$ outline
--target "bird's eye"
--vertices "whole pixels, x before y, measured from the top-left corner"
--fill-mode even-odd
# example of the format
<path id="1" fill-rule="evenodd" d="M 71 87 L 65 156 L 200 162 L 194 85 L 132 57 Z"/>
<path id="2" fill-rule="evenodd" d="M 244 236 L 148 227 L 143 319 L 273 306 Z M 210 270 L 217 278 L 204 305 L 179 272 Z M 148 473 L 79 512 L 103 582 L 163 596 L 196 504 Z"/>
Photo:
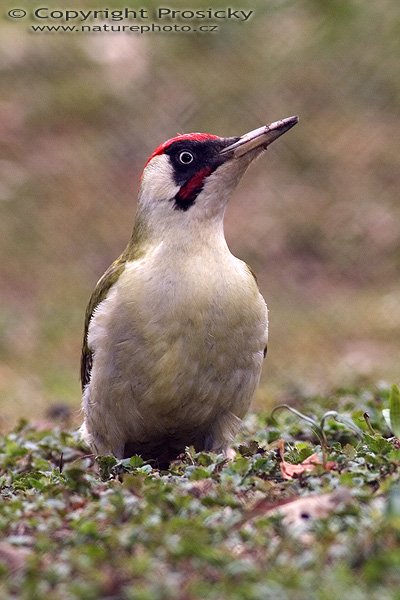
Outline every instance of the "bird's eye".
<path id="1" fill-rule="evenodd" d="M 187 151 L 184 151 L 179 154 L 179 162 L 182 164 L 186 165 L 191 163 L 194 159 L 194 158 L 193 154 Z"/>

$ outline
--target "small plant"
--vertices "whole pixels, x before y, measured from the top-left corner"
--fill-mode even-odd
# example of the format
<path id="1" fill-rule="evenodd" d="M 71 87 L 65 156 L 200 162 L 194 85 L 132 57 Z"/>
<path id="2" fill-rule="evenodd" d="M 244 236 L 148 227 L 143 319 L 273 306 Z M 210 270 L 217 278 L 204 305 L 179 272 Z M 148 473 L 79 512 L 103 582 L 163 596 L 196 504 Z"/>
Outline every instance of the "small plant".
<path id="1" fill-rule="evenodd" d="M 386 423 L 391 431 L 392 431 L 395 437 L 400 439 L 400 391 L 398 385 L 393 385 L 390 392 L 389 401 L 389 408 L 383 409 L 382 413 Z"/>
<path id="2" fill-rule="evenodd" d="M 322 454 L 322 463 L 325 468 L 327 463 L 328 440 L 325 431 L 325 427 L 326 421 L 330 418 L 345 425 L 358 436 L 361 438 L 363 434 L 362 430 L 348 417 L 331 410 L 324 413 L 319 421 L 314 418 L 304 414 L 301 412 L 286 404 L 282 404 L 275 407 L 270 415 L 274 420 L 274 415 L 278 410 L 285 409 L 287 410 L 309 424 L 312 430 L 320 442 Z"/>

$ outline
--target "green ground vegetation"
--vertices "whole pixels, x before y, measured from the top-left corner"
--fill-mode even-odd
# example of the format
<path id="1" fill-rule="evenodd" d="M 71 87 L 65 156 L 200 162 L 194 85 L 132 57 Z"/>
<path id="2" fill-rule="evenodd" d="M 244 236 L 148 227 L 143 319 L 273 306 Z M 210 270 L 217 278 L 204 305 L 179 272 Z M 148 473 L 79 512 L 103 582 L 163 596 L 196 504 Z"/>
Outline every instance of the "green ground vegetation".
<path id="1" fill-rule="evenodd" d="M 80 445 L 76 435 L 53 428 L 37 428 L 24 421 L 0 442 L 0 595 L 2 599 L 51 600 L 189 600 L 330 599 L 334 597 L 387 600 L 399 599 L 400 565 L 400 443 L 393 433 L 400 426 L 400 401 L 398 390 L 381 386 L 375 389 L 341 390 L 331 396 L 303 399 L 302 417 L 283 407 L 272 414 L 250 415 L 235 446 L 236 458 L 229 462 L 219 455 L 195 453 L 190 449 L 166 471 L 160 471 L 136 457 L 117 462 L 113 457 L 93 457 Z"/>
<path id="2" fill-rule="evenodd" d="M 28 31 L 29 19 L 0 20 L 0 257 L 0 429 L 7 430 L 21 417 L 40 418 L 50 404 L 62 402 L 78 409 L 80 395 L 78 372 L 85 307 L 97 280 L 124 248 L 131 233 L 139 178 L 146 158 L 159 143 L 179 132 L 206 131 L 221 135 L 238 135 L 281 117 L 299 114 L 300 124 L 278 142 L 247 172 L 226 212 L 226 237 L 233 253 L 251 264 L 270 309 L 269 354 L 256 406 L 262 411 L 293 394 L 310 395 L 363 380 L 397 381 L 400 319 L 399 156 L 399 126 L 400 79 L 398 75 L 400 16 L 398 0 L 365 1 L 357 0 L 242 0 L 239 6 L 256 11 L 248 23 L 221 23 L 218 34 L 35 34 Z M 191 8 L 210 8 L 207 0 L 192 0 Z M 96 0 L 86 0 L 81 8 L 102 8 Z M 125 6 L 123 0 L 109 0 L 109 9 Z M 15 8 L 14 1 L 6 0 L 4 8 Z M 59 3 L 53 0 L 47 6 L 60 9 Z M 157 6 L 157 0 L 148 0 L 145 5 Z"/>

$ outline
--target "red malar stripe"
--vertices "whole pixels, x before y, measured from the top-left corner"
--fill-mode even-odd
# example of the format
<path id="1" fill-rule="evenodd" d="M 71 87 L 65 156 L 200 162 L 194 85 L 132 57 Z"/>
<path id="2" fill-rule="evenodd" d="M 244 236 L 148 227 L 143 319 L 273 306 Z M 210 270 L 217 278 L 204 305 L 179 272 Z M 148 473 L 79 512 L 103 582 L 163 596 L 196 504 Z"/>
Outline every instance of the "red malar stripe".
<path id="1" fill-rule="evenodd" d="M 180 200 L 189 200 L 195 192 L 199 191 L 203 185 L 205 178 L 212 173 L 213 169 L 208 166 L 201 169 L 184 184 L 180 189 L 177 195 Z"/>

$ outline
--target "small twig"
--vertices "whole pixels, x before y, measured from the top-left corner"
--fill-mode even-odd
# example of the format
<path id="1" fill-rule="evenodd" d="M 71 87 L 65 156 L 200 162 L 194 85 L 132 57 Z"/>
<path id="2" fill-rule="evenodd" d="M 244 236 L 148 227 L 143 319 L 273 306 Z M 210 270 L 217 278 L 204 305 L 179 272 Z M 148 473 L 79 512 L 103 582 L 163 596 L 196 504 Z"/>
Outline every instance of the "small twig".
<path id="1" fill-rule="evenodd" d="M 366 423 L 368 429 L 371 435 L 375 435 L 375 432 L 370 422 L 370 417 L 368 413 L 366 412 L 364 412 L 363 417 Z"/>

